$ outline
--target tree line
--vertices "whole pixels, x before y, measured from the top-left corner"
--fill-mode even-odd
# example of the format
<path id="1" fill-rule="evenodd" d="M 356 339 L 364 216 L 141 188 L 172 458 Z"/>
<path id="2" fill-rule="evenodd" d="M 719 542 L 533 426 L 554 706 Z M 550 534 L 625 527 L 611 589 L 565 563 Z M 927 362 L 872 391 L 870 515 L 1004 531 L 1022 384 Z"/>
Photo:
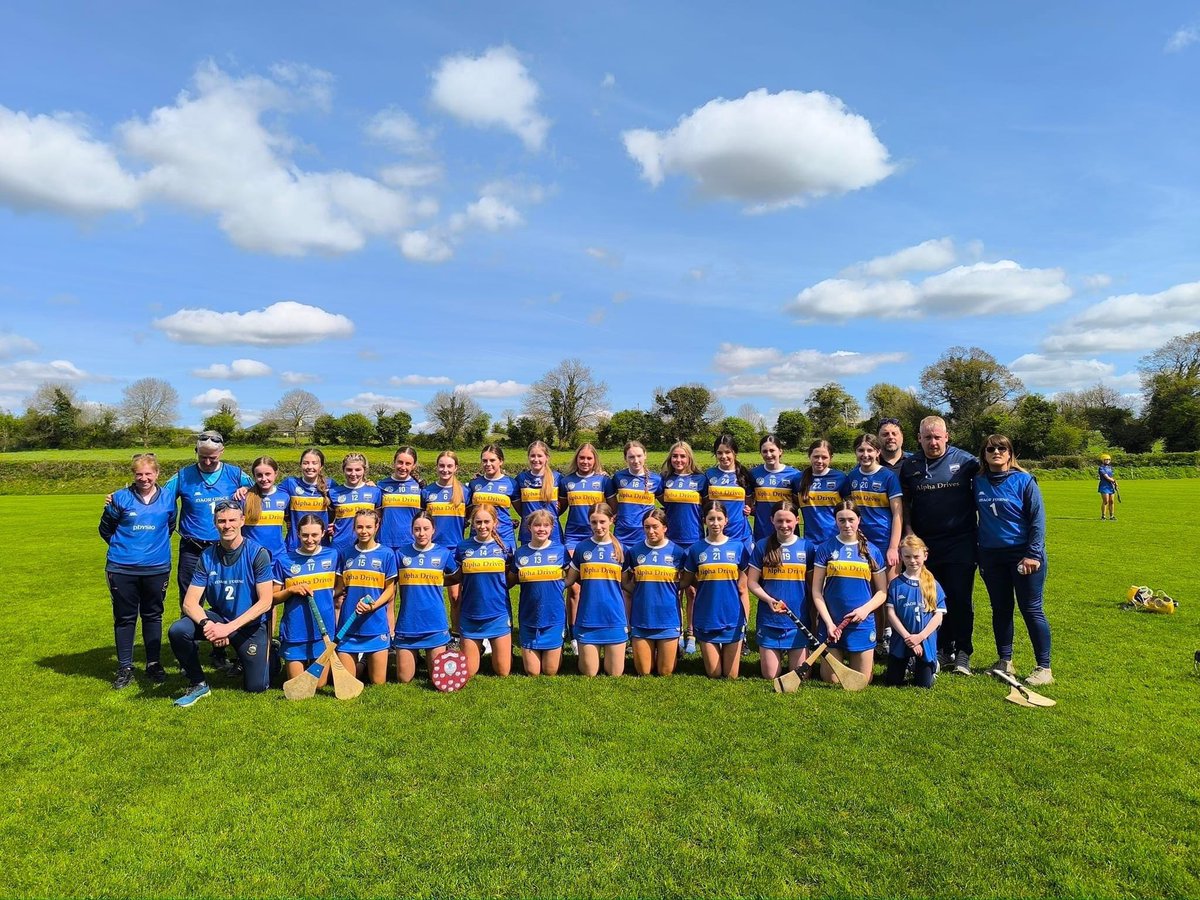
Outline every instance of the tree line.
<path id="1" fill-rule="evenodd" d="M 883 419 L 894 418 L 914 438 L 921 418 L 935 413 L 948 419 L 955 443 L 972 448 L 991 432 L 1010 435 L 1020 455 L 1029 458 L 1074 454 L 1096 444 L 1133 453 L 1147 452 L 1160 439 L 1167 451 L 1200 450 L 1200 335 L 1200 331 L 1174 338 L 1141 359 L 1141 415 L 1128 399 L 1104 384 L 1048 397 L 1028 391 L 1014 373 L 981 348 L 952 347 L 921 371 L 918 389 L 880 382 L 866 390 L 865 407 L 836 380 L 814 388 L 769 423 L 751 404 L 743 404 L 730 416 L 712 389 L 696 382 L 652 390 L 646 407 L 609 411 L 607 386 L 579 358 L 565 359 L 531 385 L 520 411 L 506 411 L 495 421 L 464 391 L 439 390 L 423 408 L 430 430 L 414 435 L 411 414 L 382 403 L 373 409 L 373 418 L 360 411 L 333 417 L 312 392 L 296 388 L 285 393 L 259 423 L 242 428 L 235 404 L 226 401 L 204 419 L 203 428 L 219 431 L 231 442 L 262 445 L 280 439 L 300 443 L 395 446 L 407 442 L 434 448 L 476 446 L 493 439 L 519 448 L 541 439 L 553 446 L 573 447 L 586 438 L 607 449 L 635 439 L 658 451 L 681 439 L 705 448 L 721 433 L 731 433 L 745 449 L 753 449 L 769 427 L 788 448 L 801 448 L 816 436 L 829 440 L 837 451 L 850 450 L 859 431 L 876 430 Z M 0 411 L 0 451 L 153 445 L 186 442 L 193 432 L 178 428 L 179 396 L 166 380 L 145 377 L 127 386 L 119 406 L 86 403 L 71 384 L 46 382 L 34 389 L 23 416 Z"/>

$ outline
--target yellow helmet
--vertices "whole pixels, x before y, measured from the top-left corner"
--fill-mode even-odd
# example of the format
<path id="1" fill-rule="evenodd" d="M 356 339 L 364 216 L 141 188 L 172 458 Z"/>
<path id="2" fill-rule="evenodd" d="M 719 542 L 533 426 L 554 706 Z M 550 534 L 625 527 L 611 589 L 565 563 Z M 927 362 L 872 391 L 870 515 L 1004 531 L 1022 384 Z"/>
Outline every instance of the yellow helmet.
<path id="1" fill-rule="evenodd" d="M 1099 458 L 1101 462 L 1107 462 L 1111 461 L 1111 456 L 1108 454 L 1102 454 Z"/>

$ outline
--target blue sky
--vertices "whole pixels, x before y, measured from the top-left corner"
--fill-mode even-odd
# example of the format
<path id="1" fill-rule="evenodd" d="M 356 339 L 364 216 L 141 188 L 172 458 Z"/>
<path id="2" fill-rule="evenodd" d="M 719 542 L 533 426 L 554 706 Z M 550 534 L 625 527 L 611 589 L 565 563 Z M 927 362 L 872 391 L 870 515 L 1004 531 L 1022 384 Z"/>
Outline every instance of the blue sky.
<path id="1" fill-rule="evenodd" d="M 764 415 L 799 406 L 812 386 L 836 379 L 861 398 L 871 383 L 917 384 L 920 371 L 950 345 L 982 346 L 1043 394 L 1103 383 L 1135 393 L 1137 358 L 1175 335 L 1200 329 L 1200 203 L 1194 151 L 1200 144 L 1200 5 L 1179 3 L 781 4 L 356 4 L 348 15 L 321 4 L 46 4 L 0 8 L 0 242 L 0 407 L 17 410 L 41 380 L 69 380 L 88 401 L 118 403 L 128 382 L 150 374 L 170 381 L 181 394 L 181 424 L 195 424 L 223 398 L 234 398 L 248 423 L 295 385 L 313 391 L 333 413 L 388 404 L 421 420 L 434 390 L 463 386 L 493 415 L 520 409 L 524 387 L 565 357 L 580 356 L 609 386 L 609 410 L 650 405 L 653 389 L 698 380 L 716 389 L 730 413 L 747 403 Z"/>

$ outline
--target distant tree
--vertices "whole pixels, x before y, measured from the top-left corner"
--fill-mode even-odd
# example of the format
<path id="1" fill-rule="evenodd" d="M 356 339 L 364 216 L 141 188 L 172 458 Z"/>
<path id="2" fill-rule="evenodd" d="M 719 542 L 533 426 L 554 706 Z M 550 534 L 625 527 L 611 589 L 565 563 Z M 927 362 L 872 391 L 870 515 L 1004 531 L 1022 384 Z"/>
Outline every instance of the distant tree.
<path id="1" fill-rule="evenodd" d="M 177 419 L 179 397 L 177 391 L 165 380 L 146 376 L 134 382 L 124 389 L 120 413 L 121 418 L 144 447 L 148 447 L 152 437 L 158 430 L 172 427 Z"/>
<path id="2" fill-rule="evenodd" d="M 2 410 L 0 414 L 0 452 L 7 452 L 17 449 L 21 444 L 23 437 L 23 427 L 22 420 L 6 410 Z"/>
<path id="3" fill-rule="evenodd" d="M 1018 456 L 1033 459 L 1040 459 L 1050 452 L 1048 449 L 1051 429 L 1060 418 L 1055 404 L 1039 394 L 1026 394 L 1018 400 L 1014 408 L 1015 425 L 1011 437 Z M 1078 429 L 1081 435 L 1084 430 Z"/>
<path id="4" fill-rule="evenodd" d="M 838 382 L 829 382 L 810 391 L 806 398 L 808 403 L 807 415 L 817 435 L 826 436 L 835 428 L 841 426 L 854 426 L 860 415 L 860 405 Z"/>
<path id="5" fill-rule="evenodd" d="M 481 411 L 473 416 L 467 424 L 463 434 L 464 440 L 473 445 L 480 445 L 484 443 L 490 429 L 490 415 Z"/>
<path id="6" fill-rule="evenodd" d="M 70 448 L 76 445 L 80 437 L 82 409 L 77 403 L 78 394 L 71 385 L 44 383 L 34 390 L 26 416 L 26 430 L 33 446 L 54 449 Z"/>
<path id="7" fill-rule="evenodd" d="M 738 408 L 736 414 L 737 417 L 749 423 L 758 433 L 762 433 L 767 430 L 765 418 L 752 403 L 743 403 Z"/>
<path id="8" fill-rule="evenodd" d="M 713 392 L 707 387 L 698 383 L 690 383 L 665 390 L 659 388 L 654 391 L 655 411 L 663 429 L 663 439 L 668 442 L 679 440 L 695 441 L 699 435 L 709 432 L 713 424 L 724 416 L 724 409 Z"/>
<path id="9" fill-rule="evenodd" d="M 83 408 L 80 419 L 78 445 L 85 447 L 116 447 L 125 445 L 126 435 L 120 424 L 119 410 L 113 406 L 105 404 L 89 404 Z"/>
<path id="10" fill-rule="evenodd" d="M 607 405 L 607 384 L 596 380 L 590 368 L 577 358 L 565 359 L 532 384 L 525 398 L 523 408 L 526 415 L 550 424 L 562 445 L 573 446 L 581 429 L 592 427 Z"/>
<path id="11" fill-rule="evenodd" d="M 377 408 L 376 431 L 381 444 L 385 446 L 398 446 L 407 439 L 412 427 L 412 419 L 410 413 L 403 411 L 390 412 L 386 407 L 381 414 Z"/>
<path id="12" fill-rule="evenodd" d="M 758 441 L 758 430 L 747 420 L 734 416 L 727 416 L 717 423 L 715 430 L 718 434 L 730 434 L 736 441 L 741 454 L 756 454 Z M 711 445 L 702 449 L 707 450 L 711 449 Z"/>
<path id="13" fill-rule="evenodd" d="M 775 427 L 775 432 L 777 436 L 783 443 L 786 449 L 797 450 L 804 449 L 812 432 L 811 424 L 805 414 L 798 410 L 785 410 L 778 414 Z"/>
<path id="14" fill-rule="evenodd" d="M 204 430 L 218 431 L 226 440 L 231 439 L 239 427 L 236 404 L 224 400 L 215 411 L 203 419 L 202 425 Z"/>
<path id="15" fill-rule="evenodd" d="M 981 422 L 983 415 L 997 405 L 1005 402 L 1023 390 L 1022 382 L 1005 366 L 999 363 L 992 355 L 977 347 L 965 348 L 957 346 L 949 349 L 934 363 L 922 370 L 920 382 L 924 398 L 934 406 L 946 410 L 954 432 L 961 442 L 969 437 L 973 442 L 984 430 Z"/>
<path id="16" fill-rule="evenodd" d="M 1071 424 L 1059 416 L 1052 424 L 1044 439 L 1044 451 L 1046 455 L 1073 455 L 1082 451 L 1086 441 L 1086 432 L 1081 428 Z"/>
<path id="17" fill-rule="evenodd" d="M 1169 376 L 1175 379 L 1181 379 L 1194 381 L 1200 379 L 1200 330 L 1177 336 L 1140 359 L 1139 366 L 1144 385 L 1158 376 Z"/>
<path id="18" fill-rule="evenodd" d="M 364 446 L 370 444 L 376 436 L 376 427 L 367 416 L 359 412 L 351 412 L 340 417 L 337 421 L 337 435 L 340 443 L 355 446 Z"/>
<path id="19" fill-rule="evenodd" d="M 326 412 L 316 417 L 312 424 L 312 441 L 318 445 L 331 445 L 337 443 L 339 432 L 338 419 Z"/>
<path id="20" fill-rule="evenodd" d="M 324 414 L 324 408 L 316 396 L 304 389 L 293 389 L 284 394 L 267 416 L 278 424 L 281 430 L 291 434 L 295 445 L 299 446 L 302 433 L 314 428 L 316 419 Z M 314 441 L 321 443 L 314 435 Z"/>
<path id="21" fill-rule="evenodd" d="M 1139 364 L 1142 380 L 1144 403 L 1143 421 L 1151 433 L 1164 439 L 1164 449 L 1171 451 L 1200 450 L 1200 330 L 1173 338 L 1142 359 Z"/>
<path id="22" fill-rule="evenodd" d="M 436 426 L 443 444 L 452 449 L 462 445 L 467 436 L 468 429 L 482 412 L 477 402 L 468 394 L 462 391 L 451 391 L 443 390 L 437 392 L 425 406 L 426 417 Z"/>
<path id="23" fill-rule="evenodd" d="M 269 419 L 265 419 L 236 433 L 239 442 L 262 447 L 268 445 L 278 429 L 277 423 Z"/>
<path id="24" fill-rule="evenodd" d="M 506 437 L 505 444 L 515 448 L 523 448 L 527 447 L 536 440 L 547 441 L 548 436 L 552 435 L 552 430 L 548 424 L 529 416 L 523 416 L 513 420 L 509 420 L 505 426 Z"/>
<path id="25" fill-rule="evenodd" d="M 644 410 L 622 410 L 615 413 L 605 422 L 601 424 L 597 431 L 597 441 L 603 448 L 616 449 L 622 448 L 629 441 L 636 440 L 646 444 L 649 436 L 660 430 L 661 424 L 657 417 L 645 411 Z"/>

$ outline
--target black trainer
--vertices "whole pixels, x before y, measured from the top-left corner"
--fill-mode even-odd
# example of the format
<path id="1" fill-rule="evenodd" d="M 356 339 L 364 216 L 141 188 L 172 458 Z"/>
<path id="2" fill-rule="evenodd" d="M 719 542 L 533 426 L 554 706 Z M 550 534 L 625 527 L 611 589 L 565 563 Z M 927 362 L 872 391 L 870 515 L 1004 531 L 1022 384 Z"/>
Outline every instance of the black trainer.
<path id="1" fill-rule="evenodd" d="M 160 662 L 148 663 L 145 670 L 147 676 L 154 686 L 160 686 L 166 683 L 167 678 L 167 674 L 164 668 Z"/>
<path id="2" fill-rule="evenodd" d="M 112 683 L 113 690 L 122 690 L 135 682 L 134 671 L 132 667 L 121 667 L 118 671 Z"/>

